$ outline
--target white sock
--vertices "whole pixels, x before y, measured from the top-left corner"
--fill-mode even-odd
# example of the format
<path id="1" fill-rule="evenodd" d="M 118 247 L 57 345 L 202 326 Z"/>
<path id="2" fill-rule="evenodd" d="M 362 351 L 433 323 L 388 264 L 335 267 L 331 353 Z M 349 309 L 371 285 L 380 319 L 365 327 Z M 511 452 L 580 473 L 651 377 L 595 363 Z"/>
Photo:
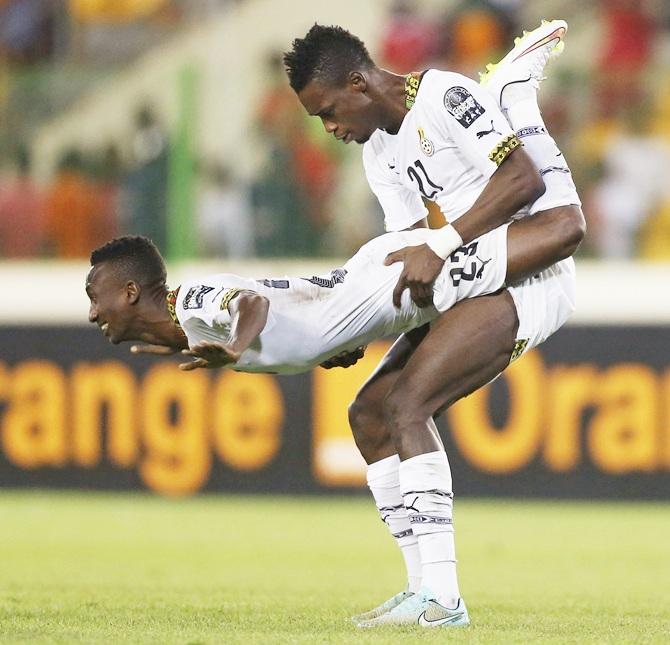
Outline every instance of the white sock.
<path id="1" fill-rule="evenodd" d="M 452 516 L 453 499 L 451 473 L 446 453 L 441 450 L 416 456 L 401 462 L 399 470 L 400 486 L 412 529 L 418 540 L 422 566 L 422 585 L 434 593 L 440 603 L 450 608 L 456 607 L 460 596 L 456 571 L 456 563 Z"/>
<path id="2" fill-rule="evenodd" d="M 374 498 L 382 520 L 386 523 L 392 535 L 395 539 L 401 551 L 406 566 L 409 591 L 416 592 L 420 589 L 422 567 L 418 541 L 412 530 L 400 491 L 399 476 L 400 459 L 396 454 L 367 466 L 367 482 Z"/>
<path id="3" fill-rule="evenodd" d="M 560 206 L 571 204 L 581 205 L 567 162 L 548 131 L 543 121 L 536 97 L 526 97 L 517 99 L 507 98 L 507 92 L 503 92 L 503 111 L 517 136 L 523 143 L 526 151 L 538 168 L 546 186 L 546 192 L 530 206 L 530 214 Z"/>

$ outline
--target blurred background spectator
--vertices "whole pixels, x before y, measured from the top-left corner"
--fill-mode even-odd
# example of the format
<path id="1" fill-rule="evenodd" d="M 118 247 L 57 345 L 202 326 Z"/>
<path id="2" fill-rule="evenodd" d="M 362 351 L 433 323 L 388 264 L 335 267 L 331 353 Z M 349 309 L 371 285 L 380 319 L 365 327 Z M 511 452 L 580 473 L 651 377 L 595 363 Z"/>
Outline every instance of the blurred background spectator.
<path id="1" fill-rule="evenodd" d="M 201 186 L 198 213 L 198 234 L 199 252 L 204 256 L 210 257 L 245 258 L 255 255 L 253 220 L 249 190 L 242 179 L 234 177 L 229 167 L 217 160 L 201 163 Z"/>
<path id="2" fill-rule="evenodd" d="M 625 109 L 633 103 L 638 103 L 645 100 L 644 83 L 644 74 L 652 60 L 654 46 L 657 41 L 657 30 L 650 3 L 644 0 L 600 0 L 600 18 L 603 28 L 603 41 L 598 55 L 597 74 L 594 79 L 598 92 L 598 100 L 614 109 Z"/>
<path id="3" fill-rule="evenodd" d="M 0 257 L 25 259 L 39 254 L 44 251 L 44 203 L 42 194 L 31 177 L 31 164 L 29 152 L 22 147 L 16 151 L 13 161 L 13 167 L 0 183 Z"/>
<path id="4" fill-rule="evenodd" d="M 47 0 L 0 0 L 0 48 L 4 57 L 11 62 L 26 64 L 36 62 L 49 56 L 53 52 L 54 38 L 54 12 L 57 2 L 51 3 Z"/>
<path id="5" fill-rule="evenodd" d="M 320 124 L 306 114 L 286 80 L 281 52 L 272 52 L 266 60 L 267 88 L 260 98 L 256 121 L 256 126 L 259 142 L 267 152 L 266 161 L 263 165 L 252 189 L 258 252 L 261 256 L 318 255 L 323 251 L 323 240 L 333 216 L 331 200 L 337 180 L 338 164 L 338 152 L 333 139 L 325 136 Z"/>
<path id="6" fill-rule="evenodd" d="M 476 78 L 478 73 L 489 62 L 497 60 L 508 50 L 515 36 L 519 33 L 520 27 L 517 21 L 517 8 L 519 3 L 514 1 L 478 0 L 463 0 L 453 9 L 445 13 L 442 17 L 440 31 L 439 66 Z"/>
<path id="7" fill-rule="evenodd" d="M 166 220 L 167 214 L 167 193 L 169 152 L 167 135 L 151 105 L 143 105 L 138 108 L 134 117 L 134 131 L 131 137 L 130 151 L 131 155 L 130 167 L 124 178 L 124 187 L 127 197 L 127 219 L 125 229 L 131 233 L 149 236 L 160 248 L 166 248 L 167 242 Z"/>
<path id="8" fill-rule="evenodd" d="M 109 143 L 97 156 L 94 161 L 93 176 L 96 185 L 94 190 L 96 203 L 95 216 L 99 222 L 99 233 L 103 239 L 108 240 L 118 235 L 121 229 L 122 222 L 127 222 L 128 218 L 127 211 L 127 201 L 123 200 L 122 181 L 125 170 L 119 147 L 114 143 Z M 125 204 L 126 211 L 121 210 Z"/>
<path id="9" fill-rule="evenodd" d="M 379 219 L 376 205 L 363 183 L 359 149 L 343 146 L 324 134 L 319 121 L 307 117 L 285 79 L 279 52 L 315 20 L 322 20 L 317 9 L 301 28 L 281 30 L 283 17 L 277 14 L 277 37 L 232 30 L 247 9 L 265 0 L 0 0 L 0 165 L 7 170 L 0 177 L 0 251 L 4 258 L 54 253 L 63 257 L 84 257 L 93 241 L 128 232 L 148 234 L 163 248 L 170 248 L 166 219 L 175 185 L 185 180 L 172 161 L 179 102 L 178 94 L 140 70 L 154 60 L 177 68 L 187 63 L 196 70 L 192 87 L 193 128 L 204 132 L 188 151 L 191 159 L 202 159 L 192 205 L 199 242 L 194 251 L 201 256 L 302 256 L 351 253 Z M 533 28 L 541 15 L 566 17 L 571 25 L 566 52 L 550 69 L 540 96 L 546 121 L 568 157 L 585 205 L 591 231 L 580 253 L 593 257 L 670 259 L 670 5 L 660 0 L 610 0 L 565 6 L 552 0 L 382 0 L 369 9 L 376 17 L 361 34 L 380 65 L 399 73 L 438 67 L 476 76 L 486 63 L 502 56 L 523 27 Z M 101 116 L 106 98 L 119 88 L 128 93 L 107 132 L 105 115 L 86 131 L 62 124 L 95 111 L 86 104 L 97 102 Z M 224 125 L 230 117 L 244 133 L 231 133 Z M 442 215 L 433 211 L 430 221 L 439 226 Z M 230 61 L 223 52 L 226 46 L 237 54 Z"/>
<path id="10" fill-rule="evenodd" d="M 100 221 L 97 217 L 96 208 L 96 190 L 85 167 L 82 153 L 74 148 L 64 152 L 58 165 L 57 172 L 51 185 L 47 188 L 45 211 L 46 234 L 50 249 L 59 257 L 66 259 L 88 258 L 90 252 L 103 238 L 103 232 L 99 227 Z"/>
<path id="11" fill-rule="evenodd" d="M 440 33 L 438 25 L 420 11 L 418 3 L 414 0 L 394 0 L 390 8 L 388 18 L 382 29 L 379 47 L 380 61 L 383 66 L 391 71 L 402 74 L 411 71 L 419 71 L 438 54 L 438 46 L 440 39 Z"/>

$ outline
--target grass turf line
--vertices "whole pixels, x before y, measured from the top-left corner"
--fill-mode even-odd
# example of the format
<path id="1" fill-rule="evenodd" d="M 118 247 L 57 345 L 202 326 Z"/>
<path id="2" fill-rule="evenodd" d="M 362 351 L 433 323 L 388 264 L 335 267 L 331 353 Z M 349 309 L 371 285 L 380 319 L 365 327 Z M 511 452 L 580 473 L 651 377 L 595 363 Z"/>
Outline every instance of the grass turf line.
<path id="1" fill-rule="evenodd" d="M 159 643 L 163 644 L 336 643 L 377 644 L 458 642 L 469 643 L 666 643 L 670 641 L 670 505 L 491 501 L 460 500 L 455 517 L 461 588 L 474 624 L 459 630 L 409 628 L 357 629 L 347 618 L 398 592 L 404 583 L 401 559 L 369 500 L 332 497 L 310 498 L 207 496 L 175 501 L 142 494 L 131 495 L 0 491 L 0 643 Z"/>

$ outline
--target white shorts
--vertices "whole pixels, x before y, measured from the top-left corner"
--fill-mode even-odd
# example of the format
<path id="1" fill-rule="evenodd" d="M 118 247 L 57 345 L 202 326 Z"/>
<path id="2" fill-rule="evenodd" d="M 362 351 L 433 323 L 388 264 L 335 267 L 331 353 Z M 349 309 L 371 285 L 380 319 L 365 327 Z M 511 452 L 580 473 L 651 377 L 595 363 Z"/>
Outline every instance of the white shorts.
<path id="1" fill-rule="evenodd" d="M 568 258 L 553 265 L 535 276 L 508 287 L 516 306 L 519 323 L 516 344 L 511 359 L 513 361 L 527 351 L 543 342 L 563 325 L 575 310 L 576 296 L 576 280 L 574 259 Z"/>
<path id="2" fill-rule="evenodd" d="M 493 293 L 504 287 L 507 269 L 507 231 L 509 224 L 505 224 L 461 247 L 448 257 L 443 268 L 434 285 L 434 306 L 439 312 L 443 312 L 455 305 L 459 301 Z"/>
<path id="3" fill-rule="evenodd" d="M 562 260 L 534 276 L 512 285 L 505 285 L 507 266 L 507 225 L 503 225 L 463 246 L 449 257 L 435 283 L 433 302 L 438 312 L 444 312 L 461 300 L 494 293 L 506 287 L 512 296 L 516 307 L 519 325 L 511 361 L 544 341 L 562 326 L 575 310 L 575 267 L 573 258 Z M 384 241 L 385 246 L 380 252 L 382 258 L 391 249 L 420 244 L 426 240 L 430 234 L 429 229 L 416 229 L 411 231 L 388 234 L 366 245 L 376 250 Z"/>

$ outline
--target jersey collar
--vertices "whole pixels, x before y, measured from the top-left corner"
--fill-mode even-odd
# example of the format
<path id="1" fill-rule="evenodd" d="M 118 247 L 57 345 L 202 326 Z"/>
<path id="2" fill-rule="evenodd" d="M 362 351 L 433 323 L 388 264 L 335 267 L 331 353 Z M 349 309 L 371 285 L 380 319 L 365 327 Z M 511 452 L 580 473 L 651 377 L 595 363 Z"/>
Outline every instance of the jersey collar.
<path id="1" fill-rule="evenodd" d="M 170 317 L 177 327 L 181 328 L 176 312 L 176 304 L 180 286 L 173 290 L 168 290 L 166 297 L 167 306 Z"/>
<path id="2" fill-rule="evenodd" d="M 423 72 L 411 72 L 405 76 L 405 105 L 407 110 L 411 110 L 415 102 L 419 87 L 423 76 Z"/>

